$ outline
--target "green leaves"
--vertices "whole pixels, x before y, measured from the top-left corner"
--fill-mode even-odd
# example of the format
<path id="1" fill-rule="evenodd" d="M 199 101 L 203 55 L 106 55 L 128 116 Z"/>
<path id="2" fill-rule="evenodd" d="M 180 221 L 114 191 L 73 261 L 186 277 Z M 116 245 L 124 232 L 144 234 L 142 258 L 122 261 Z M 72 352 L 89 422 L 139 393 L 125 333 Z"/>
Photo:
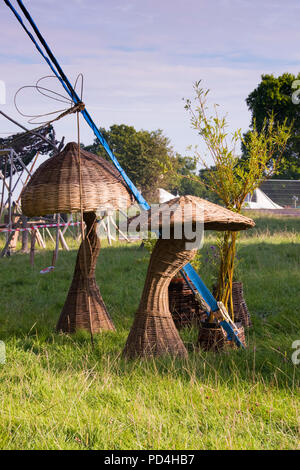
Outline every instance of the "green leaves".
<path id="1" fill-rule="evenodd" d="M 101 129 L 101 131 L 121 165 L 127 174 L 137 187 L 141 189 L 143 193 L 153 193 L 157 187 L 161 186 L 165 176 L 172 168 L 172 160 L 173 152 L 168 138 L 164 136 L 162 130 L 159 129 L 151 132 L 143 130 L 138 131 L 132 126 L 128 126 L 124 124 L 116 125 L 111 126 L 109 130 Z M 94 144 L 86 149 L 99 154 L 107 159 L 106 153 L 96 140 Z"/>
<path id="2" fill-rule="evenodd" d="M 204 183 L 219 199 L 230 210 L 241 212 L 247 194 L 252 193 L 264 180 L 273 176 L 278 172 L 286 147 L 291 135 L 291 126 L 286 118 L 280 122 L 276 121 L 272 113 L 260 123 L 260 127 L 255 126 L 257 120 L 253 119 L 252 128 L 243 139 L 240 128 L 229 136 L 227 130 L 228 126 L 226 118 L 218 115 L 217 106 L 214 104 L 212 115 L 208 113 L 207 101 L 208 91 L 200 88 L 200 81 L 194 85 L 196 104 L 193 108 L 192 102 L 188 99 L 185 106 L 190 115 L 192 127 L 197 131 L 206 147 L 213 164 L 210 168 L 206 160 L 196 151 L 198 160 L 205 168 L 200 175 L 205 177 Z M 236 232 L 224 232 L 220 238 L 219 251 L 220 257 L 217 292 L 217 298 L 230 306 L 233 312 L 232 295 L 232 283 L 234 271 L 235 251 L 235 245 L 237 236 Z M 239 147 L 242 141 L 247 156 L 241 159 L 237 153 L 237 147 Z"/>
<path id="3" fill-rule="evenodd" d="M 229 136 L 227 130 L 228 126 L 226 118 L 218 115 L 216 104 L 212 115 L 208 115 L 207 99 L 208 91 L 200 87 L 200 81 L 194 84 L 196 104 L 193 108 L 191 100 L 186 100 L 186 108 L 190 115 L 192 125 L 199 133 L 207 148 L 209 155 L 214 164 L 209 168 L 207 162 L 200 154 L 196 153 L 198 160 L 205 168 L 205 183 L 210 190 L 216 193 L 218 197 L 228 209 L 240 211 L 247 195 L 260 185 L 263 180 L 278 173 L 283 155 L 291 135 L 291 126 L 285 118 L 280 124 L 272 113 L 257 127 L 255 118 L 252 124 L 252 128 L 243 139 L 240 128 Z M 247 157 L 241 159 L 237 153 L 237 148 L 240 147 L 242 141 Z"/>
<path id="4" fill-rule="evenodd" d="M 300 77 L 299 73 L 297 77 L 292 74 L 285 73 L 278 77 L 271 75 L 262 75 L 260 84 L 251 92 L 246 100 L 248 107 L 252 114 L 251 129 L 257 128 L 259 133 L 265 130 L 271 121 L 273 121 L 274 130 L 277 125 L 281 126 L 281 132 L 277 128 L 277 138 L 281 137 L 283 143 L 285 139 L 285 133 L 288 127 L 290 130 L 290 136 L 289 140 L 286 144 L 283 154 L 286 164 L 276 171 L 280 178 L 289 179 L 300 179 L 300 136 L 299 132 L 300 126 L 300 106 L 293 99 L 293 93 Z M 244 158 L 247 158 L 247 149 L 243 147 Z M 247 140 L 248 133 L 244 135 Z"/>

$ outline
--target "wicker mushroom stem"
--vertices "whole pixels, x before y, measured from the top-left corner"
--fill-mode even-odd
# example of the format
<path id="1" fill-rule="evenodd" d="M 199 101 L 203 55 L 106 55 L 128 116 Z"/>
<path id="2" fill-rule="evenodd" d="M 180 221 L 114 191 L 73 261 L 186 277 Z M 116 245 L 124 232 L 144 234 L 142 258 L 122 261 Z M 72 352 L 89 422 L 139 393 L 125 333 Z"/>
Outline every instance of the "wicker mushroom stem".
<path id="1" fill-rule="evenodd" d="M 175 240 L 159 239 L 156 244 L 152 253 L 150 260 L 143 292 L 133 325 L 128 337 L 123 354 L 128 357 L 154 356 L 168 354 L 185 357 L 187 356 L 187 351 L 181 339 L 173 321 L 169 308 L 168 286 L 171 280 L 177 272 L 195 256 L 196 250 L 187 250 L 185 246 L 185 240 Z"/>
<path id="2" fill-rule="evenodd" d="M 83 216 L 86 226 L 86 235 L 85 239 L 81 244 L 78 253 L 72 282 L 62 311 L 56 327 L 57 331 L 72 332 L 81 329 L 96 333 L 102 330 L 115 330 L 114 326 L 103 301 L 99 288 L 96 283 L 95 274 L 96 263 L 100 250 L 100 241 L 96 232 L 96 214 L 93 212 L 86 212 Z"/>

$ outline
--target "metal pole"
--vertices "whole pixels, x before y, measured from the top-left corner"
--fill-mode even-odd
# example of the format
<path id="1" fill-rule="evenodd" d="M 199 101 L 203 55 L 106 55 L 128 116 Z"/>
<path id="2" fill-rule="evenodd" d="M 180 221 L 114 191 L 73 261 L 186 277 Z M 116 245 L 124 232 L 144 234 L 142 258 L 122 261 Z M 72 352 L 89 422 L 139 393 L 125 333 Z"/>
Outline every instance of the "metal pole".
<path id="1" fill-rule="evenodd" d="M 10 230 L 12 227 L 12 186 L 13 168 L 13 150 L 10 150 L 10 171 L 9 190 L 9 202 L 8 217 L 9 223 L 8 223 Z"/>

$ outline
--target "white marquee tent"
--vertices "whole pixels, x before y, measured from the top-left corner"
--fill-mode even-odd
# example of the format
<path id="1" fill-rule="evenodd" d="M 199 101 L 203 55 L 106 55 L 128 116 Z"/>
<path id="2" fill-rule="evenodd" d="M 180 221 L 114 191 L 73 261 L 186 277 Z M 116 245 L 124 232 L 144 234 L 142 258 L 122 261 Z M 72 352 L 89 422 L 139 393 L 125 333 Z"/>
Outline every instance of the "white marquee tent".
<path id="1" fill-rule="evenodd" d="M 263 191 L 258 188 L 256 189 L 255 189 L 252 195 L 250 194 L 247 195 L 244 205 L 245 208 L 254 209 L 281 209 L 282 207 L 271 200 Z"/>

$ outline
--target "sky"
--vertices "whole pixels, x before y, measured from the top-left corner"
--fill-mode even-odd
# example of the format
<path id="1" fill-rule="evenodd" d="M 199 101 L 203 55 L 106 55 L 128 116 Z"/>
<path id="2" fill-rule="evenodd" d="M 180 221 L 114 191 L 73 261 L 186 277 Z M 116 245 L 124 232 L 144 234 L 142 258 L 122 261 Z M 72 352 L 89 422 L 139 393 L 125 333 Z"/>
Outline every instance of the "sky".
<path id="1" fill-rule="evenodd" d="M 209 104 L 219 103 L 219 113 L 227 115 L 230 132 L 240 127 L 244 132 L 248 129 L 251 117 L 245 102 L 246 97 L 258 84 L 262 74 L 271 73 L 279 75 L 286 71 L 296 74 L 300 71 L 300 30 L 299 26 L 300 0 L 187 0 L 23 0 L 72 84 L 80 72 L 84 75 L 83 101 L 97 125 L 107 128 L 114 123 L 132 125 L 137 129 L 154 130 L 160 128 L 170 140 L 174 150 L 182 154 L 192 154 L 186 147 L 200 143 L 199 138 L 190 125 L 189 117 L 184 107 L 183 98 L 194 98 L 193 84 L 201 78 L 203 87 L 210 89 Z M 0 80 L 6 84 L 6 104 L 0 106 L 3 111 L 27 126 L 33 128 L 14 108 L 14 95 L 21 86 L 32 85 L 41 77 L 49 74 L 49 69 L 4 2 L 0 0 Z M 18 95 L 18 105 L 25 114 L 37 114 L 63 109 L 65 105 L 42 97 L 33 89 L 27 88 Z M 57 137 L 65 136 L 67 141 L 77 140 L 75 116 L 69 116 L 56 125 Z M 86 145 L 93 142 L 93 133 L 82 119 L 81 128 L 81 141 Z M 18 129 L 0 116 L 0 137 Z M 61 92 L 54 80 L 48 79 L 44 85 Z"/>

